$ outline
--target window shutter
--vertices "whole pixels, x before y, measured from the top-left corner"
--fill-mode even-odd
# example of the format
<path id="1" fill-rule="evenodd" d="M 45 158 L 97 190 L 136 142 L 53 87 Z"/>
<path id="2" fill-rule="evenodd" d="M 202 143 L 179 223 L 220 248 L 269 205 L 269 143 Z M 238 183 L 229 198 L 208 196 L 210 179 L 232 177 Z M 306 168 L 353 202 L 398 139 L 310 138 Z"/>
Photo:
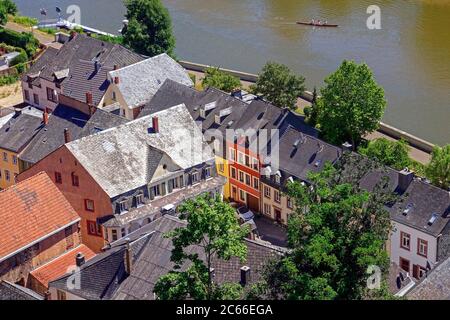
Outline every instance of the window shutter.
<path id="1" fill-rule="evenodd" d="M 161 184 L 160 189 L 161 189 L 160 191 L 162 196 L 165 196 L 166 194 L 166 184 L 165 182 Z"/>
<path id="2" fill-rule="evenodd" d="M 173 189 L 173 184 L 174 180 L 170 180 L 168 183 L 168 192 L 171 193 L 172 193 Z"/>
<path id="3" fill-rule="evenodd" d="M 192 185 L 192 173 L 189 173 L 188 178 L 188 185 Z"/>
<path id="4" fill-rule="evenodd" d="M 179 180 L 180 184 L 180 188 L 183 188 L 184 186 L 184 176 L 185 175 L 179 177 L 180 182 Z"/>

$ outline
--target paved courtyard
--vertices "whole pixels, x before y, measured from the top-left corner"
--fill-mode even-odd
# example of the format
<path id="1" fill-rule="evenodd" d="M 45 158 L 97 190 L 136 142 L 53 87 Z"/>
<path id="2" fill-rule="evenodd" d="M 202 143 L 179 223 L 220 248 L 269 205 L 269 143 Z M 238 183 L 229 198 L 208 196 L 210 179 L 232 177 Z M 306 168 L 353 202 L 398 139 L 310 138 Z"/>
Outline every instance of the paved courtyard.
<path id="1" fill-rule="evenodd" d="M 265 217 L 261 216 L 256 216 L 254 220 L 257 227 L 258 232 L 262 240 L 267 241 L 277 246 L 283 247 L 287 247 L 287 232 L 285 228 L 277 224 L 271 220 Z"/>

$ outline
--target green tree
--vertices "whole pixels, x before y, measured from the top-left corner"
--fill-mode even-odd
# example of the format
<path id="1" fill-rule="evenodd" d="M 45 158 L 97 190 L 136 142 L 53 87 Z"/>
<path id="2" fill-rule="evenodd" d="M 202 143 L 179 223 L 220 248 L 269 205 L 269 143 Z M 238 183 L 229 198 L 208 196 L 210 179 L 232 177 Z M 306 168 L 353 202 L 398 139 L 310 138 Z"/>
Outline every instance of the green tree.
<path id="1" fill-rule="evenodd" d="M 202 85 L 205 87 L 213 87 L 226 92 L 230 92 L 235 89 L 241 87 L 240 79 L 220 70 L 219 68 L 215 67 L 210 67 L 205 70 L 205 77 L 202 81 Z"/>
<path id="2" fill-rule="evenodd" d="M 441 147 L 435 147 L 432 153 L 432 158 L 429 164 L 426 169 L 426 173 L 427 177 L 431 180 L 433 184 L 444 189 L 450 189 L 450 144 L 445 145 L 447 146 Z"/>
<path id="3" fill-rule="evenodd" d="M 154 56 L 165 52 L 171 56 L 174 56 L 175 40 L 172 29 L 171 18 L 167 9 L 163 5 L 160 0 L 125 0 L 127 11 L 126 17 L 129 21 L 128 26 L 122 30 L 124 44 L 141 54 L 149 56 Z"/>
<path id="4" fill-rule="evenodd" d="M 383 280 L 388 270 L 389 260 L 384 246 L 390 232 L 390 218 L 384 204 L 394 200 L 388 188 L 388 178 L 383 178 L 371 192 L 360 189 L 358 181 L 370 170 L 379 169 L 374 161 L 367 159 L 361 162 L 361 156 L 345 154 L 336 168 L 327 163 L 322 173 L 312 173 L 308 176 L 312 186 L 304 186 L 298 183 L 289 183 L 288 188 L 288 195 L 293 199 L 295 211 L 290 218 L 288 224 L 288 238 L 291 251 L 281 259 L 268 265 L 264 273 L 264 280 L 259 286 L 258 291 L 271 298 L 280 299 L 320 300 L 343 299 L 391 298 L 383 289 L 387 285 L 382 279 L 380 290 L 367 290 L 368 266 L 379 266 Z"/>
<path id="5" fill-rule="evenodd" d="M 305 88 L 304 84 L 305 78 L 301 76 L 293 74 L 287 66 L 273 62 L 268 62 L 263 68 L 258 77 L 256 84 L 252 87 L 252 91 L 263 96 L 273 104 L 279 107 L 287 107 L 295 110 L 298 98 L 304 93 Z"/>
<path id="6" fill-rule="evenodd" d="M 16 4 L 11 0 L 1 0 L 0 5 L 5 8 L 6 12 L 11 15 L 15 15 L 19 12 L 18 11 Z"/>
<path id="7" fill-rule="evenodd" d="M 4 5 L 0 2 L 0 25 L 5 25 L 7 23 L 8 19 L 8 14 L 6 9 Z"/>
<path id="8" fill-rule="evenodd" d="M 219 285 L 213 282 L 211 271 L 213 259 L 221 259 L 228 260 L 233 257 L 237 257 L 242 260 L 246 259 L 247 249 L 243 238 L 248 234 L 249 230 L 240 226 L 237 219 L 235 211 L 231 206 L 221 200 L 219 196 L 212 198 L 208 194 L 193 200 L 189 200 L 180 206 L 181 218 L 187 218 L 187 227 L 179 228 L 167 235 L 172 238 L 174 247 L 172 251 L 171 260 L 175 265 L 174 270 L 163 276 L 158 280 L 154 290 L 160 300 L 181 300 L 189 297 L 196 300 L 229 299 L 238 299 L 242 294 L 242 289 L 239 284 L 227 284 Z M 199 252 L 185 251 L 190 246 L 196 246 L 200 248 Z M 186 271 L 179 271 L 182 265 L 188 262 L 192 263 Z"/>
<path id="9" fill-rule="evenodd" d="M 368 146 L 364 148 L 363 147 L 359 148 L 359 152 L 371 158 L 379 161 L 383 164 L 391 167 L 398 170 L 401 170 L 411 165 L 411 160 L 408 155 L 409 147 L 406 141 L 402 139 L 398 141 L 391 141 L 385 138 L 380 138 L 369 142 Z"/>
<path id="10" fill-rule="evenodd" d="M 318 100 L 319 108 L 319 116 L 318 121 L 324 137 L 329 141 L 336 144 L 340 144 L 346 141 L 351 142 L 355 149 L 364 135 L 378 129 L 380 121 L 384 113 L 386 102 L 383 89 L 377 84 L 370 68 L 365 64 L 357 64 L 352 61 L 344 61 L 341 65 L 338 70 L 325 79 L 326 86 L 321 91 L 322 97 Z"/>
<path id="11" fill-rule="evenodd" d="M 317 91 L 316 87 L 314 87 L 313 94 L 310 107 L 306 107 L 305 106 L 304 111 L 306 118 L 306 122 L 312 126 L 316 126 L 317 124 L 317 120 L 319 112 L 318 111 L 317 101 L 318 97 Z"/>

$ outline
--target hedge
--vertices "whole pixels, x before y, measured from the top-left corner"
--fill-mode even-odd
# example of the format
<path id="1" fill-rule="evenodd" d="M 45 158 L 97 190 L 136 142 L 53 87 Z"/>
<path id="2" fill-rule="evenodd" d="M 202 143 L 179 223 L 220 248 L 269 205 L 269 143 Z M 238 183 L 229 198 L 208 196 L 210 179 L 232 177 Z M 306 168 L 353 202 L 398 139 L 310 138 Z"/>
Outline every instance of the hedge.
<path id="1" fill-rule="evenodd" d="M 39 46 L 39 42 L 32 34 L 28 32 L 24 32 L 20 33 L 9 29 L 0 28 L 0 41 L 12 46 L 23 48 L 27 52 L 28 57 L 32 57 L 35 53 Z"/>

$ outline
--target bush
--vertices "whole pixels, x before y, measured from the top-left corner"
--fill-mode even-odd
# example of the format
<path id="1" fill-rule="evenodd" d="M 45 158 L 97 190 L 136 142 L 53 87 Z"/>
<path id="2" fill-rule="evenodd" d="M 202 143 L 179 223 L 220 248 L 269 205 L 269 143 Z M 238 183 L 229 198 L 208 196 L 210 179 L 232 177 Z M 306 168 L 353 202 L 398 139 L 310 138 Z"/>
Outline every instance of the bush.
<path id="1" fill-rule="evenodd" d="M 23 74 L 27 69 L 27 63 L 21 63 L 16 65 L 13 67 L 17 70 L 18 74 Z"/>
<path id="2" fill-rule="evenodd" d="M 227 73 L 222 71 L 218 68 L 214 67 L 210 67 L 205 70 L 205 78 L 203 79 L 202 84 L 205 87 L 213 87 L 226 92 L 230 92 L 235 89 L 241 87 L 240 79 Z"/>
<path id="3" fill-rule="evenodd" d="M 14 16 L 13 18 L 13 22 L 28 27 L 32 27 L 38 24 L 39 23 L 38 19 L 25 16 Z"/>
<path id="4" fill-rule="evenodd" d="M 10 75 L 6 76 L 0 76 L 0 86 L 10 85 L 11 84 L 16 83 L 19 79 L 18 75 Z"/>
<path id="5" fill-rule="evenodd" d="M 0 41 L 12 46 L 19 47 L 25 50 L 28 56 L 28 57 L 32 57 L 36 52 L 39 45 L 39 41 L 35 38 L 34 38 L 33 34 L 28 32 L 24 32 L 20 33 L 9 29 L 0 28 Z"/>
<path id="6" fill-rule="evenodd" d="M 12 15 L 16 15 L 18 11 L 16 4 L 11 0 L 1 0 L 0 3 L 5 9 L 7 13 L 8 14 Z"/>
<path id="7" fill-rule="evenodd" d="M 23 50 L 19 55 L 14 58 L 10 63 L 10 67 L 17 66 L 15 65 L 26 63 L 28 61 L 28 57 L 26 53 Z"/>
<path id="8" fill-rule="evenodd" d="M 39 31 L 49 34 L 54 35 L 56 34 L 58 30 L 54 28 L 39 28 Z"/>

